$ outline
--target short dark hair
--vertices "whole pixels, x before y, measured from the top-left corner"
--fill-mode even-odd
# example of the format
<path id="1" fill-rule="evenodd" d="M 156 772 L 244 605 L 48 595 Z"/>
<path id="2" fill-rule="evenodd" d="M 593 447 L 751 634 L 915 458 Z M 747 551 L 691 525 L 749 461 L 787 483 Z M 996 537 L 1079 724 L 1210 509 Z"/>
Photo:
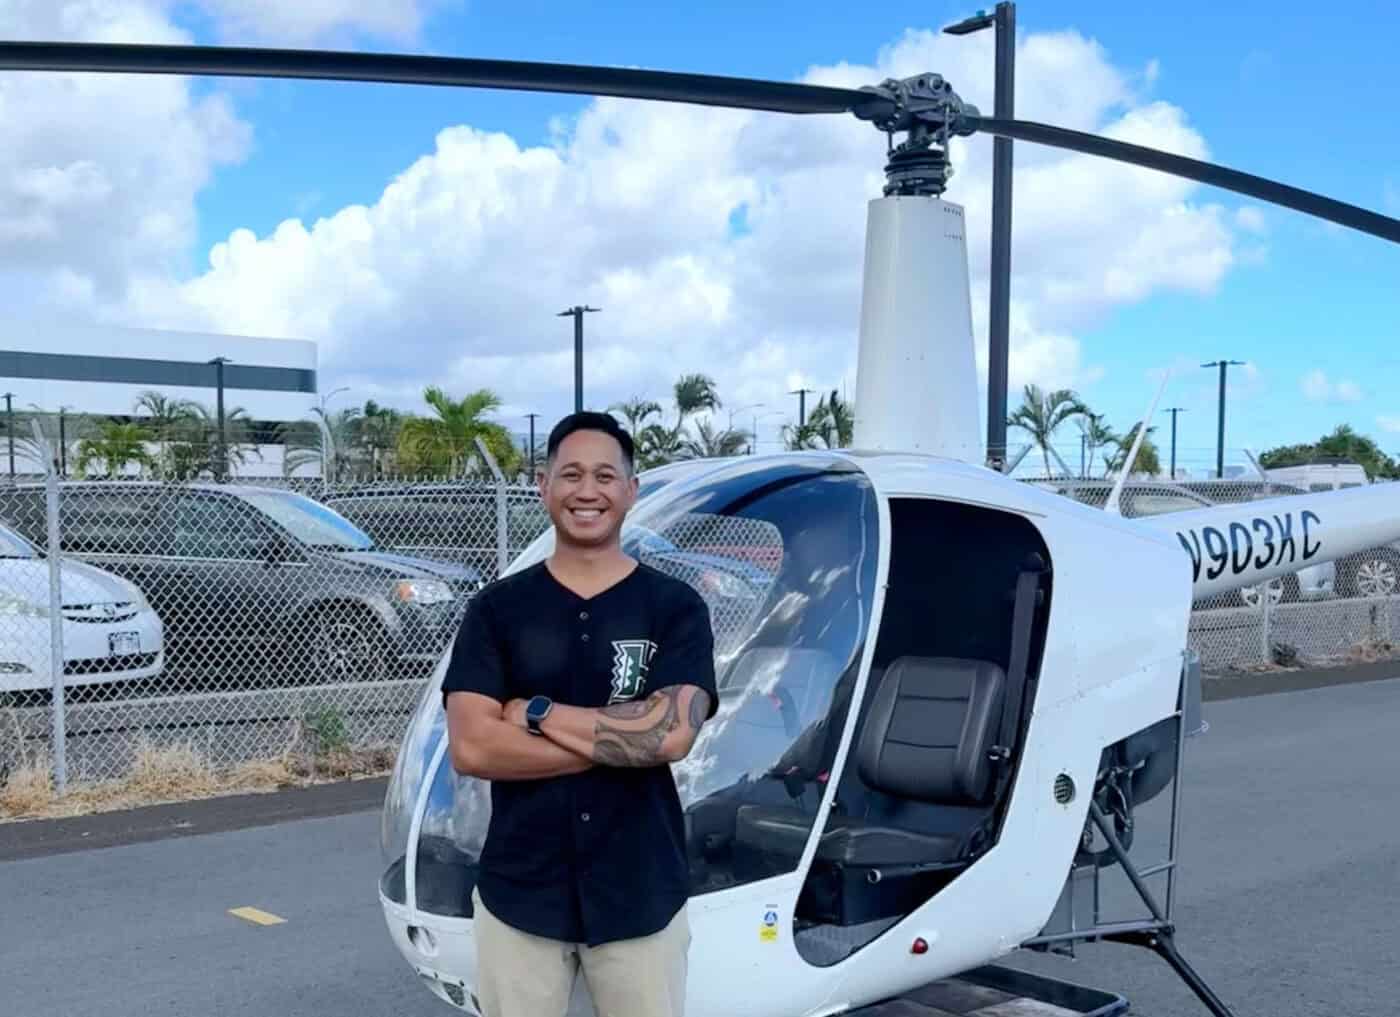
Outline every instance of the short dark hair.
<path id="1" fill-rule="evenodd" d="M 583 430 L 601 431 L 614 438 L 621 447 L 626 468 L 629 473 L 634 471 L 635 446 L 632 437 L 611 414 L 594 411 L 581 411 L 570 414 L 559 421 L 550 432 L 547 443 L 547 462 L 552 462 L 562 441 L 571 434 Z"/>

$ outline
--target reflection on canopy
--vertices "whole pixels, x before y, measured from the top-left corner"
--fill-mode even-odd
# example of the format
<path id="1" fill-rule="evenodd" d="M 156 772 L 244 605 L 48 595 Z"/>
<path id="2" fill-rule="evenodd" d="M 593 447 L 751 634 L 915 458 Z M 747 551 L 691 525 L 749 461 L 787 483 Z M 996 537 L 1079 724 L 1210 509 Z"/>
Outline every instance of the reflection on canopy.
<path id="1" fill-rule="evenodd" d="M 716 638 L 716 671 L 721 703 L 687 758 L 672 767 L 687 817 L 694 891 L 703 892 L 775 874 L 770 860 L 741 857 L 734 848 L 735 814 L 744 803 L 781 804 L 803 810 L 813 819 L 844 724 L 848 698 L 834 695 L 838 682 L 855 679 L 872 604 L 879 535 L 875 496 L 862 472 L 843 460 L 822 454 L 744 461 L 674 480 L 635 506 L 624 532 L 624 548 L 640 560 L 693 586 L 709 605 Z M 389 789 L 383 821 L 384 893 L 401 904 L 408 898 L 404 858 L 414 856 L 415 905 L 436 915 L 469 915 L 474 868 L 489 823 L 490 801 L 486 782 L 455 775 L 444 750 L 445 724 L 440 695 L 445 660 L 431 678 L 407 737 Z M 541 536 L 511 567 L 516 571 L 545 558 L 552 548 L 552 530 Z M 422 817 L 415 838 L 413 815 Z"/>

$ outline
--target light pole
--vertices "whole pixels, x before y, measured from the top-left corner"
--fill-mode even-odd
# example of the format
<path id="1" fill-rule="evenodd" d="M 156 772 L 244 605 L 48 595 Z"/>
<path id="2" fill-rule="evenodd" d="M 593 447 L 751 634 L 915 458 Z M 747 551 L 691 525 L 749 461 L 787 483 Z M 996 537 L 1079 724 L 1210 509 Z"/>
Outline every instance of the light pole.
<path id="1" fill-rule="evenodd" d="M 733 430 L 734 419 L 737 414 L 745 411 L 764 407 L 764 403 L 749 404 L 735 408 L 729 409 L 728 430 Z"/>
<path id="2" fill-rule="evenodd" d="M 66 421 L 65 412 L 71 407 L 61 406 L 58 409 L 59 437 L 60 467 L 60 476 L 66 479 Z"/>
<path id="3" fill-rule="evenodd" d="M 1009 354 L 1009 291 L 1011 256 L 1012 186 L 1012 142 L 1009 138 L 995 137 L 993 144 L 993 180 L 988 363 L 988 424 L 987 457 L 989 466 L 1001 472 L 1006 460 L 1007 397 Z M 1015 6 L 1013 2 L 999 2 L 992 13 L 980 12 L 975 16 L 945 28 L 946 34 L 965 35 L 991 27 L 995 27 L 994 117 L 1010 119 L 1014 116 Z"/>
<path id="4" fill-rule="evenodd" d="M 1171 407 L 1166 410 L 1172 417 L 1170 468 L 1169 476 L 1172 480 L 1176 480 L 1176 458 L 1177 436 L 1177 417 L 1180 412 L 1185 412 L 1185 408 L 1175 407 Z"/>
<path id="5" fill-rule="evenodd" d="M 541 415 L 533 412 L 525 415 L 529 418 L 529 469 L 533 475 L 536 468 L 535 457 L 535 419 Z"/>
<path id="6" fill-rule="evenodd" d="M 1223 454 L 1225 422 L 1226 373 L 1228 366 L 1238 366 L 1245 363 L 1241 361 L 1223 360 L 1202 364 L 1202 368 L 1219 367 L 1219 395 L 1218 424 L 1217 459 L 1217 479 L 1223 478 Z"/>
<path id="7" fill-rule="evenodd" d="M 805 396 L 810 393 L 815 394 L 815 390 L 800 388 L 787 394 L 799 396 L 799 428 L 805 427 Z"/>
<path id="8" fill-rule="evenodd" d="M 213 358 L 208 362 L 216 367 L 216 379 L 217 399 L 216 406 L 219 447 L 219 455 L 216 471 L 216 479 L 220 482 L 224 482 L 227 477 L 227 444 L 225 422 L 224 387 L 224 366 L 230 358 L 220 356 Z"/>
<path id="9" fill-rule="evenodd" d="M 15 394 L 7 391 L 4 395 L 6 403 L 6 409 L 9 461 L 9 474 L 13 482 L 15 475 L 14 427 L 12 400 Z"/>
<path id="10" fill-rule="evenodd" d="M 583 410 L 583 314 L 600 311 L 602 309 L 585 306 L 575 306 L 560 312 L 557 316 L 563 317 L 570 316 L 574 318 L 575 387 L 575 413 Z"/>

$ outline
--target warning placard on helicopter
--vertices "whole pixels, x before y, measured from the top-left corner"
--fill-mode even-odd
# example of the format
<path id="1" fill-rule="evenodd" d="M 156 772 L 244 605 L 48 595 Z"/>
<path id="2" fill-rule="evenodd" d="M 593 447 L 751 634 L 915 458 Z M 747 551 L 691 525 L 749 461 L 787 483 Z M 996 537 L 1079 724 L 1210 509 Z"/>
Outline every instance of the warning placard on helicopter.
<path id="1" fill-rule="evenodd" d="M 760 927 L 759 934 L 760 942 L 776 942 L 778 938 L 778 918 L 777 911 L 772 908 L 767 908 L 764 913 Z"/>

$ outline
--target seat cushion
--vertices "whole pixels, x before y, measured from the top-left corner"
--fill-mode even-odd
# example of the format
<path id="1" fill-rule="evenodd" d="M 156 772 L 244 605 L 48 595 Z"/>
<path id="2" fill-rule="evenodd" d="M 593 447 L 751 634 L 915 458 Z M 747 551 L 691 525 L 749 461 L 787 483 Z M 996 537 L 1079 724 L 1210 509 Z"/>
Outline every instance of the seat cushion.
<path id="1" fill-rule="evenodd" d="M 953 862 L 958 860 L 962 852 L 962 838 L 954 835 L 921 833 L 895 827 L 870 825 L 855 817 L 833 816 L 820 840 L 817 851 L 817 860 L 847 866 L 874 866 Z M 797 860 L 804 848 L 815 816 L 783 807 L 747 805 L 737 811 L 736 842 L 748 848 Z"/>
<path id="2" fill-rule="evenodd" d="M 861 821 L 843 821 L 823 835 L 816 854 L 821 860 L 850 867 L 865 867 L 956 862 L 961 854 L 961 837 L 920 833 L 891 827 L 867 826 Z"/>

